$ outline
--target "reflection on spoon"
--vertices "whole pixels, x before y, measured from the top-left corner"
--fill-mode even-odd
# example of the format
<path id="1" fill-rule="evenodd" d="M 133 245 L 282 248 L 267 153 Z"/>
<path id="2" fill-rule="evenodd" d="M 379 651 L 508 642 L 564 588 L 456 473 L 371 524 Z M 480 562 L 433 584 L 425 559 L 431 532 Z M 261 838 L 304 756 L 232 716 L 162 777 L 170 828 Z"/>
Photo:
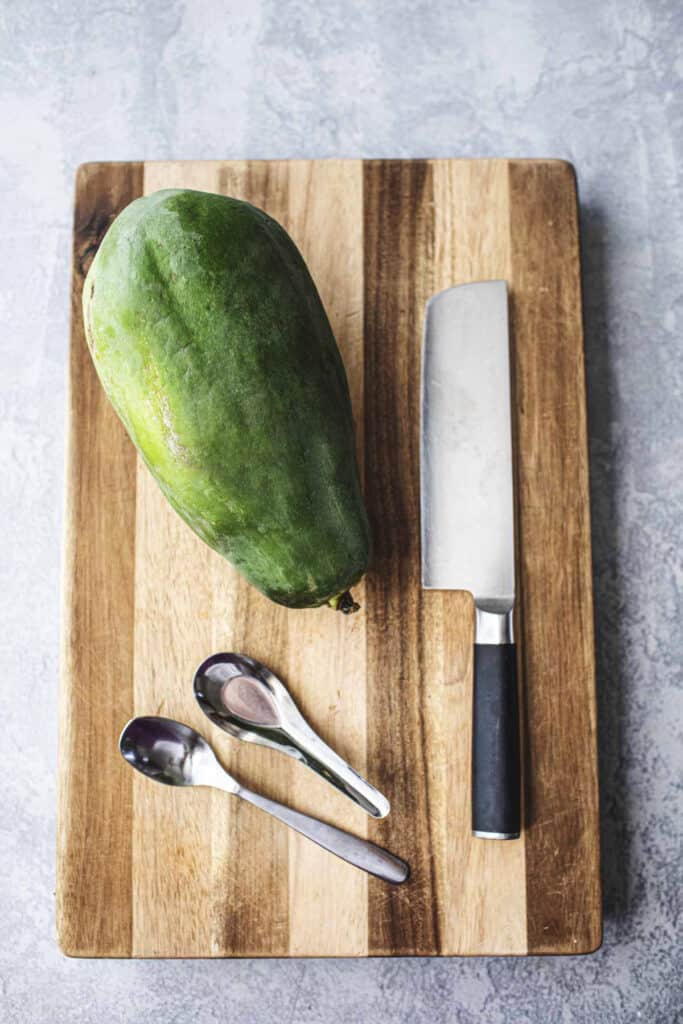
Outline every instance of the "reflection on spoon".
<path id="1" fill-rule="evenodd" d="M 233 676 L 224 683 L 221 689 L 221 698 L 226 709 L 234 715 L 251 724 L 272 728 L 279 725 L 279 717 L 271 696 L 258 681 L 247 676 Z"/>

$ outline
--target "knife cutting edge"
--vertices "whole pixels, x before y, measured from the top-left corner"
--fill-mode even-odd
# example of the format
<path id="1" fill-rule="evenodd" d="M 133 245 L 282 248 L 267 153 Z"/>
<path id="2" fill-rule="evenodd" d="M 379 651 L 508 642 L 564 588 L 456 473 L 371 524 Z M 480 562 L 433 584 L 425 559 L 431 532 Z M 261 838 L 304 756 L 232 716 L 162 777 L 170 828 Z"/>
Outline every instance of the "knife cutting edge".
<path id="1" fill-rule="evenodd" d="M 422 371 L 421 418 L 421 530 L 422 584 L 425 589 L 466 590 L 472 593 L 475 606 L 474 671 L 472 742 L 472 832 L 482 839 L 514 839 L 520 835 L 520 757 L 517 670 L 513 628 L 515 593 L 515 520 L 507 282 L 485 281 L 452 287 L 432 297 L 426 308 Z"/>

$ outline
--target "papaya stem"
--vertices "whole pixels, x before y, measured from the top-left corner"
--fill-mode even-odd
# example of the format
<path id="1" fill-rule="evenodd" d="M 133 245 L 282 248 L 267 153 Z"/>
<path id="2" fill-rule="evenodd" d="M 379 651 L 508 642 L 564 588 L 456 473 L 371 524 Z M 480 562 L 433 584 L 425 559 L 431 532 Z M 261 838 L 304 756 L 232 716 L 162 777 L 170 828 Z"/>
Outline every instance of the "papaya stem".
<path id="1" fill-rule="evenodd" d="M 351 614 L 357 612 L 361 606 L 353 599 L 351 592 L 347 590 L 341 594 L 334 597 L 327 603 L 334 609 L 340 611 L 344 614 Z"/>

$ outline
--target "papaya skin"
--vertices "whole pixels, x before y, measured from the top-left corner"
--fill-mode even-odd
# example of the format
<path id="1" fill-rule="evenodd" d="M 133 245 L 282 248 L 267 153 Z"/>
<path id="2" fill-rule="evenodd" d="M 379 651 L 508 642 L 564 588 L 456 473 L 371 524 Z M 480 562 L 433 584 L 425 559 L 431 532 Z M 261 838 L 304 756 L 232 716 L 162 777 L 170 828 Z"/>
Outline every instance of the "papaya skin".
<path id="1" fill-rule="evenodd" d="M 137 449 L 171 505 L 200 538 L 231 562 L 252 584 L 273 601 L 295 609 L 329 604 L 349 612 L 355 603 L 345 593 L 364 576 L 370 557 L 370 530 L 360 490 L 350 396 L 344 366 L 316 287 L 295 244 L 278 223 L 250 204 L 232 198 L 188 190 L 164 190 L 133 201 L 114 221 L 99 247 L 84 283 L 83 310 L 87 341 L 102 385 Z"/>

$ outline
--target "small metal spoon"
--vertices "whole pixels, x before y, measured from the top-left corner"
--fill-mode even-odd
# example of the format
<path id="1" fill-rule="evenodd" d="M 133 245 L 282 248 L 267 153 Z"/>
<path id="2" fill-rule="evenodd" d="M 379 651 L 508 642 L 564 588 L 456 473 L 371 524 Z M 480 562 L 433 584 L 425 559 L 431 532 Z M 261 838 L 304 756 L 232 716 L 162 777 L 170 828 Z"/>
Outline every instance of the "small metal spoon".
<path id="1" fill-rule="evenodd" d="M 265 665 L 247 656 L 233 653 L 218 653 L 205 659 L 194 674 L 194 692 L 199 705 L 212 722 L 236 738 L 277 749 L 302 762 L 376 818 L 383 818 L 389 813 L 390 805 L 386 797 L 365 780 L 323 741 L 306 722 L 283 683 Z"/>
<path id="2" fill-rule="evenodd" d="M 212 749 L 203 737 L 186 725 L 165 717 L 134 717 L 123 729 L 119 742 L 120 753 L 137 770 L 156 781 L 173 786 L 211 786 L 238 796 L 265 811 L 330 852 L 357 867 L 388 882 L 399 884 L 407 879 L 410 869 L 406 862 L 367 840 L 362 839 L 266 798 L 243 787 L 221 767 Z"/>

